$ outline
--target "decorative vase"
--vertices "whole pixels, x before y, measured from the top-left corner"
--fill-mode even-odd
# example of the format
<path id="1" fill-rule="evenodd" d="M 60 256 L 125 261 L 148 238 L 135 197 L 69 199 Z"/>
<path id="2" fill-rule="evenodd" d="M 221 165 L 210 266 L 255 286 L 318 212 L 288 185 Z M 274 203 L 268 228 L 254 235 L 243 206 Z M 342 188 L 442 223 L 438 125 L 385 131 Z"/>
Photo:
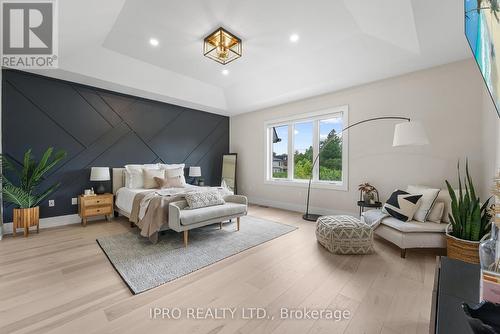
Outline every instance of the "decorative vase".
<path id="1" fill-rule="evenodd" d="M 447 253 L 447 257 L 469 263 L 476 264 L 480 264 L 479 255 L 479 249 L 480 241 L 470 241 L 457 238 L 451 235 L 448 230 L 450 225 L 448 225 L 446 229 Z"/>
<path id="2" fill-rule="evenodd" d="M 500 303 L 500 250 L 499 227 L 496 223 L 492 223 L 490 238 L 480 243 L 479 251 L 481 268 L 481 288 L 480 292 L 481 300 L 488 301 L 494 303 Z"/>
<path id="3" fill-rule="evenodd" d="M 27 237 L 29 233 L 29 228 L 32 226 L 37 226 L 37 234 L 39 231 L 39 206 L 29 208 L 13 208 L 13 235 L 16 236 L 16 228 L 24 228 L 24 236 Z"/>

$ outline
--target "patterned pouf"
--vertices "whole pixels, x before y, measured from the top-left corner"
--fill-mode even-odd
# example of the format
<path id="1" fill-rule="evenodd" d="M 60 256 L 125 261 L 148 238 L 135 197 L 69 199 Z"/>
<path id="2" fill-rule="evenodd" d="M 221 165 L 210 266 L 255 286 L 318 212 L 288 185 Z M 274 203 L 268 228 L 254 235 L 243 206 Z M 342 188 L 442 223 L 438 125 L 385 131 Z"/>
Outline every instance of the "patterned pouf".
<path id="1" fill-rule="evenodd" d="M 336 216 L 321 216 L 317 221 L 316 232 L 316 236 L 319 243 L 333 253 L 340 254 L 368 254 L 374 252 L 373 241 L 373 229 L 367 224 L 354 217 L 345 215 L 338 215 Z"/>

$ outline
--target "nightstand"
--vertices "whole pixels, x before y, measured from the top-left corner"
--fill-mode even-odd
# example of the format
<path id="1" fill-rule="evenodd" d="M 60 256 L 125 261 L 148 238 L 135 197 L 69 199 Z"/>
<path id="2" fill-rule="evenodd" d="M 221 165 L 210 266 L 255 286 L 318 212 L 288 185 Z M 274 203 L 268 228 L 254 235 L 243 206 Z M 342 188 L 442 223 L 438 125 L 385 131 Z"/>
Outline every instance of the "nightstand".
<path id="1" fill-rule="evenodd" d="M 112 215 L 113 211 L 113 194 L 103 194 L 99 195 L 86 196 L 80 195 L 78 199 L 78 211 L 80 216 L 82 220 L 82 225 L 86 227 L 87 219 L 88 217 L 99 216 L 104 215 L 106 220 L 110 220 L 108 216 Z"/>

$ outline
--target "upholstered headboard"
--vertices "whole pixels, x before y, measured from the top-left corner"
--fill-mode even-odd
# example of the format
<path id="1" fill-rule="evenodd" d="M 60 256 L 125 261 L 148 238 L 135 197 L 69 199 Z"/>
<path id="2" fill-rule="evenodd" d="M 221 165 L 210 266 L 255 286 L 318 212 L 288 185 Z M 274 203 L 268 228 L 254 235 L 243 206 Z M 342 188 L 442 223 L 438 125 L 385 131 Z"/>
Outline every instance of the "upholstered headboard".
<path id="1" fill-rule="evenodd" d="M 125 186 L 125 176 L 124 174 L 125 168 L 112 168 L 112 188 L 113 194 L 116 194 L 117 190 Z"/>

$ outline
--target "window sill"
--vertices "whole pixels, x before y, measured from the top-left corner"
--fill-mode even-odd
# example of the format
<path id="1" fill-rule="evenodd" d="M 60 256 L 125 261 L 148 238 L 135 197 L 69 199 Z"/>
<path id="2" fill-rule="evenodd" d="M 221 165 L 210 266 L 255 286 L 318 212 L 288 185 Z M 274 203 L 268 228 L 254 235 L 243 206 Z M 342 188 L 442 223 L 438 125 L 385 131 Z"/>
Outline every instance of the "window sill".
<path id="1" fill-rule="evenodd" d="M 314 182 L 314 180 L 311 184 L 311 189 L 324 189 L 342 191 L 348 191 L 348 187 L 347 183 L 329 182 L 325 181 L 321 182 Z M 291 187 L 306 188 L 308 187 L 308 180 L 301 181 L 295 180 L 292 181 L 290 180 L 268 179 L 263 182 L 268 185 L 287 186 Z"/>

